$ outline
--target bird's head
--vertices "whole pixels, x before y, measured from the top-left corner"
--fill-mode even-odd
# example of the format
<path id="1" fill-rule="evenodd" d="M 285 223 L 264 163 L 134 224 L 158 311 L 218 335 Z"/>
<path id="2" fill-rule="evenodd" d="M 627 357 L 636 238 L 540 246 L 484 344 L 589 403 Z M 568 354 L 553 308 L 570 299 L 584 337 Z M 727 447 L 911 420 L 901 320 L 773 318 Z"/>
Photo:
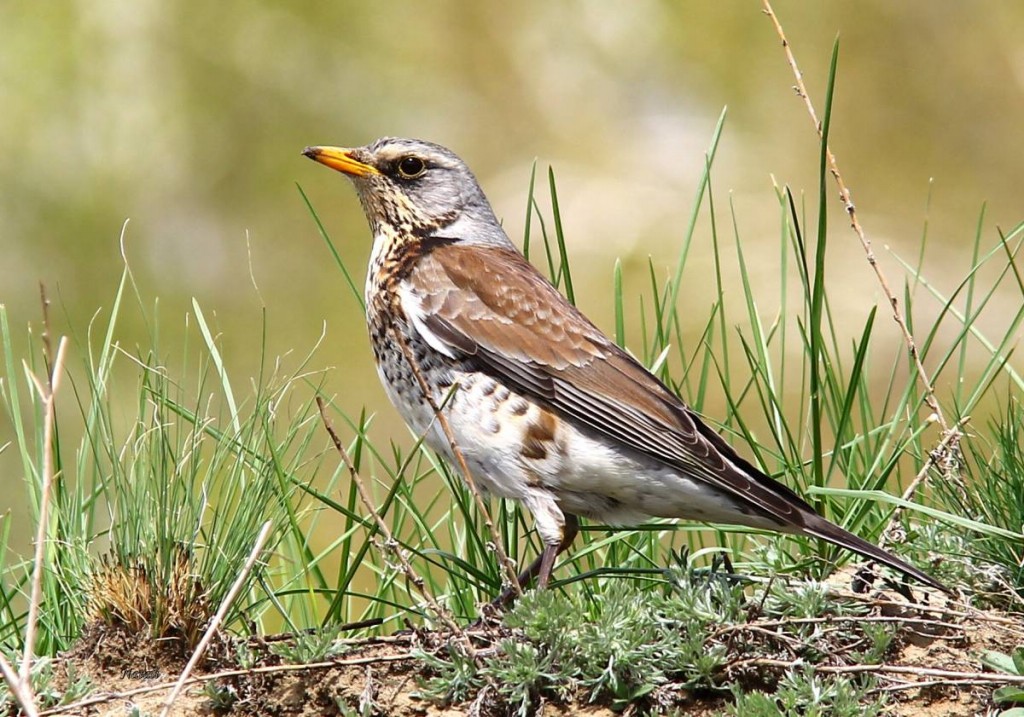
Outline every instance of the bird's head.
<path id="1" fill-rule="evenodd" d="M 374 235 L 390 233 L 396 236 L 424 237 L 439 236 L 465 241 L 495 244 L 509 243 L 475 177 L 463 161 L 448 149 L 426 141 L 397 138 L 382 138 L 364 147 L 350 148 L 326 147 L 308 147 L 302 152 L 305 156 L 347 175 L 355 186 Z"/>

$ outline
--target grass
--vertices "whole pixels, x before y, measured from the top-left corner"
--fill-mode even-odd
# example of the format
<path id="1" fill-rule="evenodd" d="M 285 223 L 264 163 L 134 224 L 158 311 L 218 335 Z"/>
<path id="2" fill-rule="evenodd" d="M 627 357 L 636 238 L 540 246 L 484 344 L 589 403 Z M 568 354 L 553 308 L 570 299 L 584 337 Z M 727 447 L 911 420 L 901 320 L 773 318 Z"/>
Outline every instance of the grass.
<path id="1" fill-rule="evenodd" d="M 38 522 L 48 499 L 43 563 L 10 552 L 10 520 L 0 517 L 0 652 L 13 663 L 24 653 L 33 570 L 42 570 L 36 653 L 49 657 L 69 648 L 90 624 L 117 626 L 173 642 L 186 655 L 201 640 L 219 606 L 227 607 L 223 629 L 236 638 L 236 662 L 251 663 L 244 639 L 282 629 L 297 636 L 273 649 L 277 658 L 308 663 L 337 655 L 345 623 L 366 623 L 356 634 L 392 632 L 406 619 L 433 629 L 445 624 L 426 594 L 463 625 L 502 588 L 502 575 L 483 515 L 461 480 L 419 441 L 379 435 L 367 410 L 324 395 L 356 474 L 365 482 L 391 538 L 366 513 L 349 472 L 331 451 L 316 408 L 322 377 L 315 348 L 292 364 L 268 357 L 248 384 L 229 375 L 218 337 L 197 303 L 187 318 L 190 339 L 168 358 L 158 336 L 160 322 L 126 267 L 109 312 L 73 341 L 52 438 L 48 439 L 42 390 L 55 362 L 51 344 L 29 335 L 26 354 L 14 351 L 18 332 L 0 305 L 0 395 L 13 435 L 0 437 L 0 449 L 16 452 L 29 487 L 28 509 Z M 927 235 L 914 261 L 894 257 L 905 272 L 899 299 L 931 386 L 952 386 L 938 395 L 952 426 L 971 418 L 971 432 L 936 454 L 943 433 L 930 417 L 929 394 L 871 298 L 857 327 L 840 318 L 829 285 L 826 145 L 829 113 L 826 108 L 817 203 L 812 208 L 786 187 L 778 187 L 778 296 L 757 295 L 734 206 L 719 206 L 711 173 L 725 118 L 718 122 L 673 272 L 651 264 L 637 315 L 619 262 L 613 271 L 614 335 L 697 410 L 724 405 L 717 428 L 765 470 L 809 498 L 823 514 L 857 534 L 877 541 L 896 522 L 890 546 L 982 604 L 1019 608 L 1024 595 L 1024 479 L 1022 379 L 1010 360 L 1024 313 L 1024 281 L 1018 264 L 1024 224 L 991 238 L 980 216 L 970 265 L 948 294 L 924 275 Z M 613 705 L 667 706 L 684 693 L 711 694 L 733 714 L 875 714 L 884 707 L 872 679 L 829 676 L 806 667 L 841 649 L 870 665 L 885 659 L 895 635 L 887 626 L 854 625 L 837 634 L 800 621 L 863 607 L 843 604 L 817 582 L 853 556 L 816 541 L 653 521 L 632 531 L 584 525 L 584 537 L 557 568 L 552 592 L 527 594 L 505 618 L 505 634 L 486 658 L 453 645 L 420 653 L 432 672 L 419 689 L 434 700 L 475 700 L 485 691 L 514 713 L 530 714 L 539 701 L 575 698 Z M 553 170 L 547 171 L 552 217 L 544 217 L 530 177 L 524 243 L 571 299 L 576 300 Z M 489 506 L 504 552 L 522 566 L 541 549 L 528 518 L 511 502 L 491 500 Z M 774 691 L 728 678 L 738 661 L 757 659 L 760 650 L 784 651 L 791 663 Z M 706 305 L 680 310 L 679 297 L 697 249 L 713 256 L 717 286 Z M 36 662 L 30 678 L 41 705 L 57 704 L 88 689 L 80 680 L 57 695 L 45 659 Z M 142 312 L 151 328 L 147 344 L 130 351 L 118 341 L 118 320 L 128 309 Z M 785 621 L 787 630 L 768 641 L 729 638 L 755 615 Z M 227 594 L 267 520 L 274 531 L 236 601 Z M 980 327 L 1007 291 L 1019 306 L 992 336 Z M 357 303 L 363 302 L 355 283 L 311 206 L 310 211 Z M 235 693 L 210 684 L 209 700 L 230 705 Z M 921 475 L 932 482 L 905 500 L 895 497 Z M 329 522 L 333 541 L 318 548 L 312 535 Z M 406 557 L 422 587 L 395 563 L 396 550 Z M 53 490 L 46 499 L 42 487 L 52 462 Z M 699 216 L 710 218 L 708 235 L 698 233 Z M 695 339 L 692 316 L 705 317 Z"/>
<path id="2" fill-rule="evenodd" d="M 736 694 L 735 714 L 779 714 L 757 708 L 761 704 L 783 705 L 787 714 L 848 714 L 858 705 L 877 711 L 885 697 L 867 696 L 874 684 L 872 679 L 826 681 L 809 667 L 838 652 L 851 653 L 851 644 L 868 646 L 858 657 L 868 663 L 882 662 L 892 644 L 892 627 L 869 622 L 841 632 L 814 618 L 849 619 L 852 626 L 869 611 L 866 604 L 846 604 L 828 597 L 822 585 L 810 582 L 796 586 L 766 585 L 753 591 L 726 572 L 699 570 L 683 563 L 667 571 L 665 585 L 654 591 L 632 581 L 609 581 L 593 600 L 578 592 L 566 598 L 553 592 L 528 592 L 504 619 L 504 625 L 513 631 L 479 667 L 455 651 L 444 657 L 424 652 L 423 657 L 434 673 L 422 683 L 422 695 L 434 700 L 462 702 L 474 696 L 490 681 L 512 713 L 529 716 L 540 700 L 562 700 L 575 695 L 581 703 L 602 702 L 619 711 L 631 705 L 656 712 L 676 702 L 681 693 L 722 697 L 730 691 L 720 678 L 729 666 L 769 654 L 789 657 L 789 668 L 772 696 L 756 690 Z M 754 610 L 781 626 L 777 631 L 759 631 L 751 617 Z M 736 684 L 742 680 L 742 670 L 735 670 Z"/>

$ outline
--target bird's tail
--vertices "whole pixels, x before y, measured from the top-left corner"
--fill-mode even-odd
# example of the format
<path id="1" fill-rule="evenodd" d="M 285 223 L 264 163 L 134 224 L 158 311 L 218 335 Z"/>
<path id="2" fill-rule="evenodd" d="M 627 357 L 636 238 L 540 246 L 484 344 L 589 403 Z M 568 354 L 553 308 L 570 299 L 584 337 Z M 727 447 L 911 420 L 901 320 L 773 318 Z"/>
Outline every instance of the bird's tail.
<path id="1" fill-rule="evenodd" d="M 931 576 L 885 550 L 845 530 L 814 513 L 805 513 L 802 533 L 811 536 L 823 539 L 838 546 L 848 549 L 896 570 L 922 583 L 948 594 L 953 594 L 949 588 Z"/>

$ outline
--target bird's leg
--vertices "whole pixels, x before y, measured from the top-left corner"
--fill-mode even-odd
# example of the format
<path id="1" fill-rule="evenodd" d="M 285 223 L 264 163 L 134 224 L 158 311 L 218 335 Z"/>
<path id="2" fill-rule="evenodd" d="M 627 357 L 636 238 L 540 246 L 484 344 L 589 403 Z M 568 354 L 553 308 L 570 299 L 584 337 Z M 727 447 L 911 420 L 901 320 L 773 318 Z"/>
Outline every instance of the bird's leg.
<path id="1" fill-rule="evenodd" d="M 562 540 L 557 544 L 547 544 L 540 555 L 523 571 L 519 575 L 517 580 L 520 588 L 525 588 L 534 577 L 538 575 L 538 588 L 543 589 L 547 587 L 553 567 L 555 559 L 571 545 L 579 531 L 579 524 L 576 515 L 564 514 L 565 521 L 562 531 Z M 505 607 L 513 602 L 517 592 L 510 588 L 503 591 L 491 604 L 496 607 Z"/>
<path id="2" fill-rule="evenodd" d="M 573 514 L 565 514 L 565 522 L 562 533 L 562 541 L 556 545 L 546 545 L 538 560 L 539 565 L 537 585 L 540 590 L 547 587 L 556 557 L 567 549 L 572 543 L 578 533 L 578 519 Z"/>

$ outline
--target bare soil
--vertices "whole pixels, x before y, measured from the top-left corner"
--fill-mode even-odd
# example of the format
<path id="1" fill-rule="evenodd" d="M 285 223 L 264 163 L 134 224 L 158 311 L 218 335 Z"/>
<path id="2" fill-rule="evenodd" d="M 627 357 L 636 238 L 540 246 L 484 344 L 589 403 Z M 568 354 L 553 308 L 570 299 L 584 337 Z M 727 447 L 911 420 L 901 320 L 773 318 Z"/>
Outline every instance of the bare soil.
<path id="1" fill-rule="evenodd" d="M 412 653 L 442 649 L 452 636 L 436 632 L 412 631 L 392 636 L 347 641 L 343 656 L 311 665 L 288 665 L 270 649 L 272 644 L 287 637 L 250 639 L 246 646 L 251 656 L 248 667 L 238 665 L 236 646 L 225 639 L 214 645 L 172 708 L 171 715 L 270 715 L 274 716 L 353 715 L 384 715 L 398 717 L 437 717 L 467 714 L 494 717 L 510 713 L 486 688 L 471 702 L 452 706 L 435 703 L 416 695 L 428 668 Z M 879 688 L 891 692 L 890 714 L 911 717 L 955 717 L 988 714 L 993 708 L 991 694 L 999 681 L 987 681 L 982 673 L 991 674 L 978 658 L 984 649 L 1009 653 L 1024 643 L 1024 622 L 1019 615 L 975 611 L 919 613 L 891 605 L 878 609 L 880 618 L 907 618 L 883 666 L 861 666 L 879 676 Z M 57 689 L 67 684 L 68 676 L 88 675 L 94 686 L 91 694 L 74 705 L 52 708 L 41 714 L 124 716 L 137 706 L 139 715 L 157 715 L 189 657 L 178 640 L 150 640 L 145 634 L 95 624 L 56 665 Z M 791 666 L 766 654 L 764 661 L 746 659 L 726 668 L 720 683 L 739 682 L 745 689 L 768 689 Z M 705 716 L 720 714 L 728 707 L 728 692 L 699 694 L 682 691 L 657 696 L 663 710 Z M 564 715 L 610 717 L 616 713 L 606 706 L 547 698 L 539 700 L 534 713 L 549 717 Z M 826 670 L 858 672 L 858 666 L 842 655 L 834 655 L 821 664 Z M 472 630 L 469 634 L 480 646 L 493 645 L 503 627 Z M 232 698 L 217 704 L 212 686 Z"/>

